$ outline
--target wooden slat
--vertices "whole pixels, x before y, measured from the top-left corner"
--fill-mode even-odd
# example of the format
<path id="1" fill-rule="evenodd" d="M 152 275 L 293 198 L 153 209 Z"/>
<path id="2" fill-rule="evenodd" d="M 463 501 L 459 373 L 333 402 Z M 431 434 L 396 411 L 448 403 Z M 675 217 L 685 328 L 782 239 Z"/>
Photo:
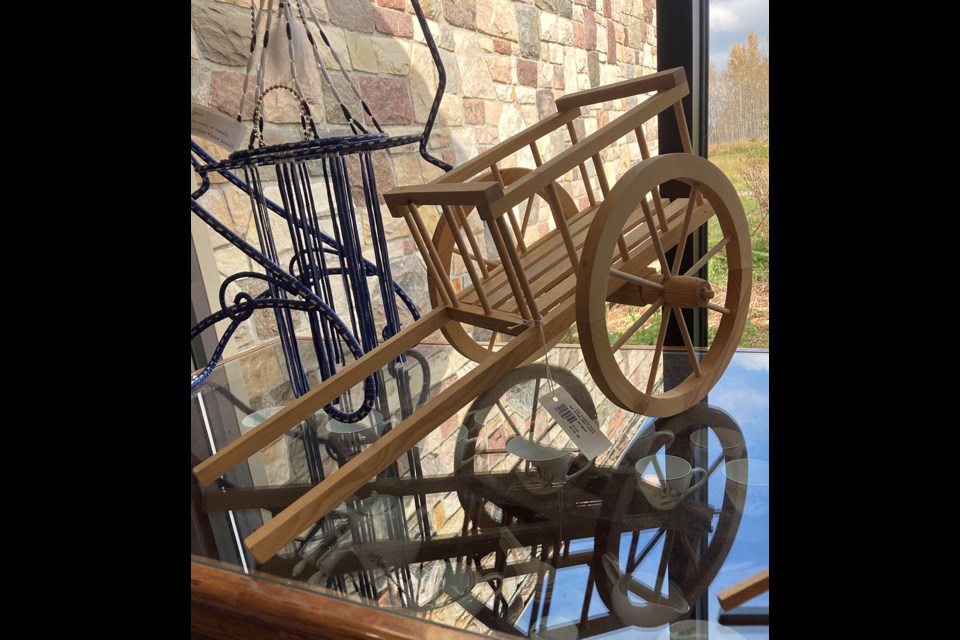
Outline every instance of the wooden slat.
<path id="1" fill-rule="evenodd" d="M 685 73 L 682 66 L 667 70 L 595 88 L 568 94 L 559 98 L 555 102 L 558 110 L 562 111 L 581 107 L 586 105 L 595 104 L 650 92 L 667 90 L 686 83 Z"/>
<path id="2" fill-rule="evenodd" d="M 462 303 L 458 307 L 449 309 L 451 319 L 509 335 L 517 335 L 522 331 L 523 327 L 516 328 L 517 324 L 521 326 L 524 320 L 520 315 L 496 309 L 486 312 L 479 306 Z"/>
<path id="3" fill-rule="evenodd" d="M 769 568 L 764 570 L 717 593 L 717 597 L 721 608 L 727 610 L 734 608 L 769 590 Z"/>
<path id="4" fill-rule="evenodd" d="M 461 256 L 469 256 L 469 250 L 461 232 L 462 230 L 450 209 L 447 205 L 441 205 L 442 211 L 446 222 L 456 245 L 459 249 Z M 474 289 L 484 310 L 490 313 L 491 309 L 489 303 L 485 294 L 482 282 L 477 272 L 474 261 L 466 258 L 463 262 L 474 285 Z"/>
<path id="5" fill-rule="evenodd" d="M 473 182 L 469 183 L 448 184 L 432 183 L 417 186 L 399 187 L 383 193 L 385 201 L 390 207 L 394 217 L 402 217 L 403 205 L 413 204 L 418 205 L 470 205 L 482 207 L 502 197 L 503 191 L 500 185 L 495 182 Z"/>
<path id="6" fill-rule="evenodd" d="M 427 232 L 419 215 L 417 207 L 411 204 L 407 204 L 407 214 L 404 218 L 408 225 L 412 237 L 420 252 L 432 282 L 445 305 L 454 306 L 458 305 L 456 293 L 450 281 L 448 273 L 443 267 L 433 243 L 424 238 Z"/>
<path id="7" fill-rule="evenodd" d="M 304 395 L 288 405 L 193 468 L 193 472 L 202 485 L 209 484 L 259 451 L 337 398 L 395 359 L 398 354 L 416 346 L 425 338 L 450 320 L 447 307 L 440 307 L 431 311 L 359 359 L 351 363 Z"/>
<path id="8" fill-rule="evenodd" d="M 311 585 L 297 583 L 295 587 L 278 584 L 275 576 L 259 580 L 226 568 L 219 568 L 210 560 L 191 562 L 191 630 L 202 637 L 226 640 L 261 640 L 265 638 L 350 640 L 367 640 L 374 638 L 385 640 L 472 640 L 477 636 L 450 627 L 428 623 L 411 616 L 394 614 L 370 604 L 364 605 L 321 594 L 325 591 L 315 586 L 316 593 L 310 593 Z M 510 636 L 493 634 L 502 639 Z"/>

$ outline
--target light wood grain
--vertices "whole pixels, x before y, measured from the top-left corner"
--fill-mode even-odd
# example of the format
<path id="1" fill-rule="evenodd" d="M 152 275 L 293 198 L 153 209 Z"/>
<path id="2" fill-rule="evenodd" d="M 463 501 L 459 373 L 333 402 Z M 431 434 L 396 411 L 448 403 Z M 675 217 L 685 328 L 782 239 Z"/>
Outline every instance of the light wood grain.
<path id="1" fill-rule="evenodd" d="M 598 387 L 611 401 L 628 410 L 653 416 L 674 415 L 698 402 L 715 383 L 733 356 L 746 319 L 750 284 L 750 253 L 749 230 L 739 197 L 730 181 L 710 161 L 688 154 L 667 154 L 646 160 L 627 171 L 598 210 L 583 247 L 577 287 L 577 324 L 585 361 Z M 639 389 L 624 375 L 610 346 L 606 326 L 606 299 L 623 281 L 611 280 L 609 271 L 616 251 L 616 240 L 626 220 L 636 212 L 636 203 L 656 186 L 673 179 L 699 183 L 706 202 L 692 211 L 689 228 L 695 229 L 715 215 L 724 235 L 730 237 L 727 254 L 727 295 L 724 306 L 732 311 L 724 316 L 708 351 L 699 364 L 702 376 L 692 375 L 672 390 L 657 394 Z M 656 256 L 663 270 L 668 269 L 661 258 L 663 251 L 682 241 L 679 217 L 686 215 L 686 200 L 677 198 L 673 203 L 670 231 L 654 235 L 660 246 L 649 243 L 618 268 L 628 273 L 634 273 Z M 649 214 L 645 212 L 648 226 L 653 224 Z"/>
<path id="2" fill-rule="evenodd" d="M 686 83 L 685 73 L 682 66 L 667 70 L 595 88 L 568 94 L 555 100 L 558 111 L 562 111 L 655 91 L 664 91 Z"/>
<path id="3" fill-rule="evenodd" d="M 373 602 L 362 604 L 345 601 L 337 594 L 304 583 L 278 584 L 275 575 L 258 579 L 239 573 L 237 569 L 205 559 L 191 562 L 191 631 L 199 636 L 221 640 L 262 640 L 266 638 L 344 640 L 368 640 L 373 637 L 382 640 L 472 640 L 477 636 L 450 627 L 428 623 L 411 616 L 399 615 L 378 607 Z M 494 637 L 507 637 L 493 631 Z"/>
<path id="4" fill-rule="evenodd" d="M 769 590 L 769 569 L 764 569 L 753 576 L 724 589 L 717 593 L 717 596 L 720 607 L 724 610 L 729 610 L 736 607 Z"/>

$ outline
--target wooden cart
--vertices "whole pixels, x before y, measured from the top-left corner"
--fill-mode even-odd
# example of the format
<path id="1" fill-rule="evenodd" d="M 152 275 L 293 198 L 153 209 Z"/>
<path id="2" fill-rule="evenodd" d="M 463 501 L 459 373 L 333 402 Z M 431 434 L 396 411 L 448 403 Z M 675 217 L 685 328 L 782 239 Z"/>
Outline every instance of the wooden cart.
<path id="1" fill-rule="evenodd" d="M 733 355 L 745 324 L 751 281 L 751 258 L 748 226 L 736 189 L 715 165 L 693 154 L 680 100 L 689 93 L 683 70 L 678 68 L 560 97 L 556 102 L 558 111 L 426 185 L 397 188 L 383 194 L 392 216 L 404 218 L 429 272 L 433 310 L 193 469 L 200 482 L 209 484 L 439 329 L 457 350 L 480 364 L 244 540 L 255 558 L 265 560 L 351 495 L 368 480 L 515 367 L 534 360 L 576 324 L 585 362 L 598 386 L 611 401 L 628 410 L 656 417 L 674 415 L 699 402 L 719 379 Z M 657 384 L 670 315 L 677 319 L 689 359 L 690 374 L 668 390 Z M 629 338 L 661 311 L 655 349 L 644 373 L 623 369 L 618 353 Z M 674 112 L 685 152 L 651 156 L 641 126 L 669 109 Z M 579 140 L 575 124 L 583 106 L 644 96 L 621 116 Z M 632 144 L 634 136 L 641 159 L 610 187 L 602 159 L 625 138 Z M 707 348 L 695 349 L 681 309 L 704 308 L 715 331 Z M 707 222 L 713 229 L 710 249 L 681 272 L 686 237 Z M 643 311 L 612 344 L 607 319 L 610 303 L 631 306 Z M 555 228 L 529 244 L 525 240 L 528 224 L 541 202 Z M 575 175 L 585 186 L 584 207 L 557 183 L 566 175 Z M 544 139 L 561 137 L 570 145 L 550 159 L 543 158 Z M 713 258 L 720 300 L 709 283 L 695 275 Z M 686 196 L 669 198 L 660 189 L 669 182 L 674 194 L 679 183 Z M 594 168 L 597 190 L 589 176 L 588 163 Z M 432 231 L 424 219 L 438 220 Z"/>

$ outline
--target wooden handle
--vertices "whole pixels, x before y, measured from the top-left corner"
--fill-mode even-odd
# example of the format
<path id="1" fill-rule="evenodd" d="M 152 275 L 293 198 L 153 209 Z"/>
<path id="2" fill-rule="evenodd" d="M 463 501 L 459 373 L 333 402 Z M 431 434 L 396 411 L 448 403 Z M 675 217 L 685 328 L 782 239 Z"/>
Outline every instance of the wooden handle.
<path id="1" fill-rule="evenodd" d="M 497 182 L 472 182 L 470 183 L 449 183 L 441 184 L 433 183 L 425 185 L 395 188 L 383 194 L 384 200 L 388 205 L 394 217 L 402 217 L 404 205 L 474 205 L 480 210 L 489 209 L 489 203 L 503 197 L 503 188 Z"/>
<path id="2" fill-rule="evenodd" d="M 738 606 L 763 593 L 768 591 L 769 569 L 765 569 L 751 577 L 721 591 L 717 595 L 718 600 L 721 608 L 726 611 Z"/>
<path id="3" fill-rule="evenodd" d="M 555 101 L 558 111 L 562 112 L 566 110 L 654 91 L 663 91 L 686 83 L 685 71 L 681 66 L 665 71 L 596 88 L 573 93 L 560 97 Z"/>

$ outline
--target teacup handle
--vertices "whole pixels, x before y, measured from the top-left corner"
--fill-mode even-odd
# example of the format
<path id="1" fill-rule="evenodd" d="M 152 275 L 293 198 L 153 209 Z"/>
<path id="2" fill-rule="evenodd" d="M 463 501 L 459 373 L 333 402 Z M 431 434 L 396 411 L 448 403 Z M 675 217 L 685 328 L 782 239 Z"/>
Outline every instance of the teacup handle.
<path id="1" fill-rule="evenodd" d="M 675 437 L 673 431 L 658 431 L 653 436 L 653 441 L 654 446 L 658 438 L 665 435 L 666 439 L 665 446 L 668 446 L 673 443 Z M 656 451 L 652 448 L 651 450 Z"/>
<path id="2" fill-rule="evenodd" d="M 565 483 L 575 478 L 583 473 L 592 467 L 594 461 L 592 458 L 588 460 L 588 464 L 584 465 L 581 469 L 574 473 L 570 475 L 565 476 L 564 481 Z"/>
<path id="3" fill-rule="evenodd" d="M 698 467 L 691 470 L 691 474 L 701 473 L 703 477 L 698 481 L 687 489 L 684 493 L 682 497 L 685 498 L 699 488 L 706 480 L 708 475 L 705 469 Z"/>

